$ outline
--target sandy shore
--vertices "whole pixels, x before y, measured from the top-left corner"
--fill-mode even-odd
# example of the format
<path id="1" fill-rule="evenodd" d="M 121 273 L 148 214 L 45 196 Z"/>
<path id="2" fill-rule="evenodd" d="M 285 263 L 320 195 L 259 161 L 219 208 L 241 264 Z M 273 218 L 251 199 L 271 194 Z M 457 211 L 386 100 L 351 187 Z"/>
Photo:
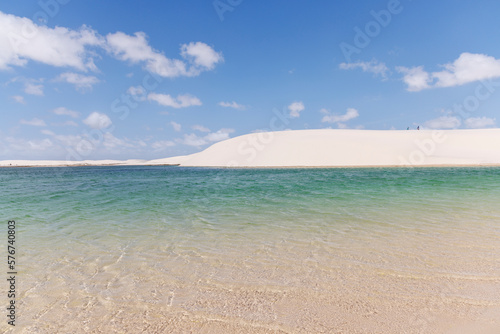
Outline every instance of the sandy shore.
<path id="1" fill-rule="evenodd" d="M 233 138 L 217 143 L 198 153 L 188 155 L 152 160 L 124 160 L 48 161 L 14 160 L 0 161 L 0 167 L 41 166 L 95 166 L 118 165 L 169 165 L 223 167 L 361 167 L 394 166 L 463 166 L 500 165 L 500 129 L 458 130 L 426 130 L 414 131 L 378 130 L 343 130 L 319 129 L 253 133 Z"/>

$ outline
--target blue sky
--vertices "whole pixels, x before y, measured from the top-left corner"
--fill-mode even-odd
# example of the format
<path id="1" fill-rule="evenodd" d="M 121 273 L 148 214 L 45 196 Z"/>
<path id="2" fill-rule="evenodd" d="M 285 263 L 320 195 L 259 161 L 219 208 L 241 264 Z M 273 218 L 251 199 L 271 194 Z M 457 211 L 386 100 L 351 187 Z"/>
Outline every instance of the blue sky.
<path id="1" fill-rule="evenodd" d="M 244 0 L 188 1 L 147 1 L 41 0 L 37 1 L 3 2 L 0 6 L 0 82 L 1 88 L 0 159 L 153 159 L 197 152 L 218 141 L 256 131 L 292 129 L 342 128 L 378 129 L 435 128 L 447 129 L 497 127 L 500 120 L 500 3 L 496 1 L 339 1 L 272 1 L 260 2 Z"/>

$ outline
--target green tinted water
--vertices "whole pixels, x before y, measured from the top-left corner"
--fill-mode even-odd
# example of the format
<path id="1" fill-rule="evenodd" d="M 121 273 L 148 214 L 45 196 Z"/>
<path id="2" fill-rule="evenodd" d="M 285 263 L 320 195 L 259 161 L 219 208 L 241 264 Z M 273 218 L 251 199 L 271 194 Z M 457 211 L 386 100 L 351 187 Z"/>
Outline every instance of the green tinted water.
<path id="1" fill-rule="evenodd" d="M 378 290 L 379 308 L 384 309 L 384 299 L 406 300 L 416 295 L 422 300 L 438 291 L 478 305 L 500 305 L 498 291 L 500 276 L 500 168 L 434 168 L 284 169 L 220 169 L 161 167 L 77 167 L 73 168 L 0 168 L 0 199 L 3 221 L 16 220 L 18 229 L 19 269 L 22 280 L 20 302 L 21 323 L 29 333 L 42 324 L 46 331 L 71 331 L 87 318 L 98 319 L 88 330 L 119 331 L 141 330 L 143 322 L 126 318 L 124 314 L 148 310 L 148 323 L 155 323 L 155 318 L 188 312 L 193 317 L 239 319 L 262 325 L 272 323 L 293 327 L 280 317 L 277 309 L 227 314 L 213 306 L 199 306 L 200 300 L 224 300 L 234 307 L 232 299 L 223 293 L 237 289 L 266 289 L 289 295 L 292 288 L 309 297 L 318 290 L 327 295 L 341 294 L 343 287 L 359 298 Z M 443 290 L 440 279 L 457 280 L 452 292 Z M 484 283 L 479 294 L 470 284 L 479 280 Z M 208 291 L 217 291 L 216 295 L 207 296 Z M 432 282 L 431 286 L 422 286 L 423 282 Z M 266 318 L 273 313 L 275 320 Z"/>

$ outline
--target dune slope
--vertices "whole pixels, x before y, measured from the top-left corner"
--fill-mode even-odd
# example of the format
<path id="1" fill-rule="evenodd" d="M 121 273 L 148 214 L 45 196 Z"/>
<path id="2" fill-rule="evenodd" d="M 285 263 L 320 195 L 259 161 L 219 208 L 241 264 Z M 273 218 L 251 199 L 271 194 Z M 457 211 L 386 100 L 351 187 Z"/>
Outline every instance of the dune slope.
<path id="1" fill-rule="evenodd" d="M 150 162 L 178 164 L 182 166 L 247 167 L 316 167 L 339 166 L 420 166 L 443 165 L 477 165 L 500 164 L 500 129 L 462 130 L 425 130 L 415 131 L 359 130 L 341 130 L 323 129 L 321 130 L 299 130 L 248 134 L 217 143 L 201 152 L 186 156 L 155 160 Z"/>

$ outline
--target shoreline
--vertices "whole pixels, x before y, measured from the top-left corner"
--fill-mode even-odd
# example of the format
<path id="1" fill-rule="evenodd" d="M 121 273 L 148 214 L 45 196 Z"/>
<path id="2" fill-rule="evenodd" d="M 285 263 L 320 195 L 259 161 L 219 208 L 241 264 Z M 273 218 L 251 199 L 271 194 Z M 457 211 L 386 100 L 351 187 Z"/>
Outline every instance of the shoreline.
<path id="1" fill-rule="evenodd" d="M 0 165 L 0 168 L 54 168 L 77 167 L 138 167 L 142 166 L 155 167 L 167 166 L 172 167 L 195 168 L 216 169 L 249 169 L 253 170 L 258 169 L 359 169 L 368 168 L 372 169 L 379 168 L 406 168 L 404 169 L 416 168 L 481 168 L 500 167 L 500 163 L 495 163 L 491 164 L 443 164 L 421 165 L 356 165 L 334 166 L 183 166 L 180 164 L 130 164 L 132 165 L 124 164 L 85 164 L 63 165 L 22 165 L 10 166 Z"/>

